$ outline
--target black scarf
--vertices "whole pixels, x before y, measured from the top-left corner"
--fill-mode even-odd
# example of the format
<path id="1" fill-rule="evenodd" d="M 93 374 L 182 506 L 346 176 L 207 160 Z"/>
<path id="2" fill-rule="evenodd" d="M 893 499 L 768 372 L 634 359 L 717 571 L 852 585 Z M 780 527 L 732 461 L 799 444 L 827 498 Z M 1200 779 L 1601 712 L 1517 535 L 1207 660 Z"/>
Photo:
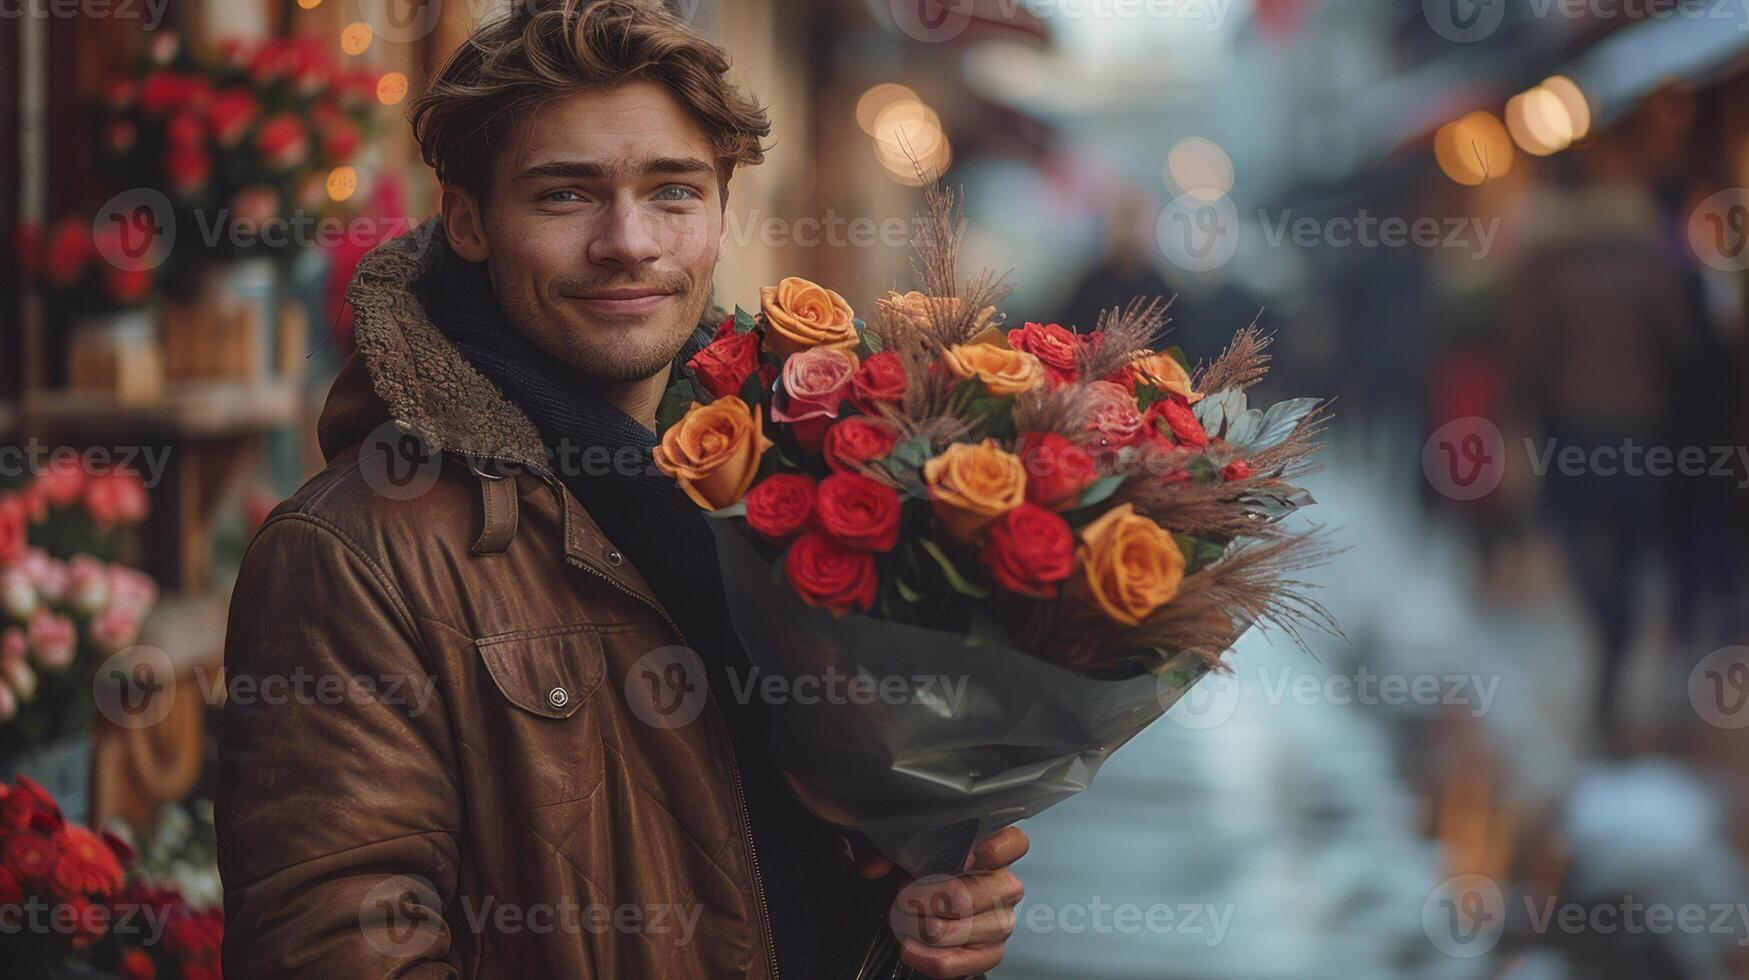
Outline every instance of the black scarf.
<path id="1" fill-rule="evenodd" d="M 466 262 L 445 247 L 446 254 L 419 288 L 430 317 L 465 358 L 528 416 L 556 460 L 576 459 L 581 447 L 607 447 L 612 464 L 604 476 L 559 464 L 554 471 L 617 548 L 633 562 L 708 668 L 712 692 L 724 714 L 738 758 L 782 974 L 787 977 L 815 977 L 822 940 L 836 927 L 834 909 L 847 890 L 832 831 L 800 807 L 768 758 L 769 720 L 761 702 L 738 703 L 728 671 L 739 671 L 745 687 L 749 661 L 730 622 L 712 533 L 701 510 L 667 477 L 650 466 L 656 436 L 616 406 L 591 393 L 587 377 L 540 350 L 509 326 L 495 297 L 485 266 Z M 675 372 L 711 338 L 702 326 L 678 355 Z M 620 452 L 636 454 L 637 466 L 620 465 Z"/>

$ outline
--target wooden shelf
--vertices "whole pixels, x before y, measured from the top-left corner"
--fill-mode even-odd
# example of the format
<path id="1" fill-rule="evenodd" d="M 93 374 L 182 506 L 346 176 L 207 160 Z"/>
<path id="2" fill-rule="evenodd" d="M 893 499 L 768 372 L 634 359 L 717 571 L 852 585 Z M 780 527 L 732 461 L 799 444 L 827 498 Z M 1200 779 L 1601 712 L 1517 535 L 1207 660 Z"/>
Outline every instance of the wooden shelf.
<path id="1" fill-rule="evenodd" d="M 111 437 L 118 431 L 198 438 L 222 437 L 257 432 L 294 423 L 301 408 L 301 392 L 296 380 L 279 379 L 258 383 L 230 381 L 171 381 L 164 396 L 139 403 L 121 401 L 111 395 L 71 390 L 40 390 L 30 394 L 21 413 L 22 427 L 36 434 L 51 432 L 56 434 L 101 433 Z"/>

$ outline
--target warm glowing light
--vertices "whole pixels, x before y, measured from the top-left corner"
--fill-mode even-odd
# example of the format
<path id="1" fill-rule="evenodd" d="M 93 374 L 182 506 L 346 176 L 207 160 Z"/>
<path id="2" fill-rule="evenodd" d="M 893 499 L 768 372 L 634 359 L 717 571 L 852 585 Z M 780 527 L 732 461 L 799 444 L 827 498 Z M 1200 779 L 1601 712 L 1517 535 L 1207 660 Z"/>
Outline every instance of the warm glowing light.
<path id="1" fill-rule="evenodd" d="M 298 5 L 302 8 L 306 10 L 314 9 L 320 5 L 323 0 L 298 0 Z"/>
<path id="2" fill-rule="evenodd" d="M 402 102 L 407 94 L 409 86 L 408 78 L 405 74 L 398 72 L 388 72 L 379 79 L 377 87 L 377 98 L 384 106 L 393 106 Z"/>
<path id="3" fill-rule="evenodd" d="M 358 188 L 359 178 L 356 170 L 349 166 L 342 166 L 330 171 L 326 181 L 326 190 L 330 199 L 336 202 L 343 202 L 351 198 Z"/>
<path id="4" fill-rule="evenodd" d="M 1202 137 L 1191 137 L 1177 143 L 1168 154 L 1166 168 L 1166 179 L 1180 191 L 1205 201 L 1215 201 L 1228 194 L 1233 188 L 1235 176 L 1231 159 L 1221 147 L 1213 141 Z"/>
<path id="5" fill-rule="evenodd" d="M 1589 134 L 1592 122 L 1591 111 L 1584 93 L 1574 81 L 1566 76 L 1556 75 L 1545 80 L 1540 86 L 1555 96 L 1565 109 L 1570 122 L 1572 131 L 1572 140 L 1576 142 L 1583 139 Z"/>
<path id="6" fill-rule="evenodd" d="M 939 117 L 934 110 L 916 100 L 907 100 L 891 104 L 877 116 L 874 125 L 874 138 L 877 157 L 885 168 L 896 174 L 913 174 L 916 168 L 912 159 L 930 169 L 942 154 L 946 139 Z"/>
<path id="7" fill-rule="evenodd" d="M 371 27 L 363 22 L 354 22 L 343 29 L 341 36 L 341 47 L 345 54 L 355 56 L 361 54 L 370 47 L 373 39 L 373 32 Z"/>
<path id="8" fill-rule="evenodd" d="M 1505 126 L 1491 113 L 1479 110 L 1442 127 L 1436 134 L 1434 142 L 1436 160 L 1444 173 L 1457 183 L 1474 186 L 1509 173 L 1515 156 L 1512 143 Z"/>
<path id="9" fill-rule="evenodd" d="M 894 83 L 882 83 L 871 87 L 859 98 L 856 108 L 856 116 L 858 124 L 864 131 L 872 136 L 876 135 L 875 124 L 880 113 L 895 103 L 907 101 L 912 102 L 920 101 L 915 92 L 906 86 Z"/>

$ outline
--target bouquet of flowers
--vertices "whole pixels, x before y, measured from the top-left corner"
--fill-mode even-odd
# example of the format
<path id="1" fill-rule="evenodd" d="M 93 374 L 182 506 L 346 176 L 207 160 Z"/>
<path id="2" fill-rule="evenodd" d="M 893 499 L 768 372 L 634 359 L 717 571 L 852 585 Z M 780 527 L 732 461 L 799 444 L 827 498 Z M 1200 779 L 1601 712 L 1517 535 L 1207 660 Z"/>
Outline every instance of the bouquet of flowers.
<path id="1" fill-rule="evenodd" d="M 74 317 L 130 310 L 146 306 L 150 302 L 155 279 L 151 269 L 125 269 L 103 260 L 103 254 L 117 254 L 119 243 L 102 241 L 88 218 L 67 215 L 51 224 L 46 233 L 39 227 L 21 223 L 15 234 L 15 248 L 20 260 L 20 270 L 27 283 L 44 287 L 54 308 Z M 110 225 L 100 233 L 105 236 L 120 236 L 120 230 Z"/>
<path id="2" fill-rule="evenodd" d="M 1250 327 L 1220 357 L 1193 372 L 1178 350 L 1155 351 L 1166 306 L 1142 301 L 1109 313 L 1087 334 L 1037 322 L 1005 330 L 996 308 L 1007 288 L 989 272 L 959 285 L 955 262 L 962 218 L 947 192 L 931 186 L 916 266 L 923 289 L 882 299 L 868 324 L 833 290 L 795 277 L 763 290 L 757 312 L 736 311 L 671 384 L 659 412 L 656 463 L 711 515 L 735 627 L 757 669 L 792 678 L 833 672 L 880 686 L 882 698 L 773 705 L 772 756 L 807 805 L 826 820 L 859 833 L 913 876 L 957 872 L 976 842 L 1085 788 L 1104 758 L 1169 708 L 1251 624 L 1275 626 L 1297 639 L 1303 626 L 1337 628 L 1293 576 L 1324 556 L 1315 532 L 1282 520 L 1312 499 L 1293 482 L 1308 471 L 1324 416 L 1316 398 L 1250 408 L 1245 391 L 1266 373 L 1268 338 Z M 890 698 L 892 684 L 947 678 Z M 891 961 L 873 949 L 864 969 Z"/>
<path id="3" fill-rule="evenodd" d="M 32 780 L 21 775 L 13 785 L 0 784 L 0 961 L 21 977 L 55 977 L 68 961 L 83 959 L 108 932 L 113 918 L 111 904 L 123 887 L 124 872 L 113 837 L 100 836 L 66 819 L 52 796 Z"/>

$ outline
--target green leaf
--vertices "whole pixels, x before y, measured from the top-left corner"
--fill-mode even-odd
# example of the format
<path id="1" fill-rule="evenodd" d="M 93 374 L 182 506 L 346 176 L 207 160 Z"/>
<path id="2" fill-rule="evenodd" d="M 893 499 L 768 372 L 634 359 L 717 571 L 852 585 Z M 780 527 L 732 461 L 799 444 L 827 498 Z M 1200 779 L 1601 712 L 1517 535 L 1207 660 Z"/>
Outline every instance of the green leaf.
<path id="1" fill-rule="evenodd" d="M 1188 464 L 1186 468 L 1197 482 L 1206 483 L 1216 482 L 1219 478 L 1218 470 L 1212 461 L 1206 455 L 1197 457 Z"/>
<path id="2" fill-rule="evenodd" d="M 1164 353 L 1173 358 L 1182 367 L 1188 372 L 1189 370 L 1189 365 L 1185 354 L 1181 347 L 1174 346 L 1165 350 Z"/>
<path id="3" fill-rule="evenodd" d="M 1139 410 L 1144 412 L 1153 404 L 1162 399 L 1165 395 L 1160 389 L 1153 385 L 1145 382 L 1138 382 L 1136 386 L 1136 396 Z"/>
<path id="4" fill-rule="evenodd" d="M 856 351 L 859 357 L 865 359 L 881 352 L 885 349 L 884 342 L 880 335 L 865 328 L 860 319 L 857 323 L 860 341 L 859 345 Z"/>
<path id="5" fill-rule="evenodd" d="M 705 393 L 689 378 L 683 377 L 670 385 L 664 394 L 657 411 L 657 427 L 659 433 L 664 432 L 683 417 L 694 402 L 705 403 L 709 400 Z"/>
<path id="6" fill-rule="evenodd" d="M 932 539 L 924 538 L 919 541 L 923 548 L 936 562 L 942 570 L 950 586 L 956 591 L 968 596 L 981 599 L 989 596 L 989 590 L 971 583 L 959 570 L 952 561 Z"/>
<path id="7" fill-rule="evenodd" d="M 1220 543 L 1177 533 L 1173 537 L 1186 561 L 1186 574 L 1198 571 L 1218 561 L 1226 549 Z"/>
<path id="8" fill-rule="evenodd" d="M 715 519 L 727 519 L 746 516 L 747 508 L 746 501 L 742 500 L 723 508 L 706 512 L 706 516 Z"/>
<path id="9" fill-rule="evenodd" d="M 923 599 L 923 594 L 919 592 L 902 579 L 895 577 L 893 581 L 898 593 L 906 602 L 915 603 Z"/>
<path id="10" fill-rule="evenodd" d="M 1124 474 L 1117 474 L 1095 480 L 1084 490 L 1072 509 L 1078 510 L 1096 505 L 1110 498 L 1127 478 Z"/>
<path id="11" fill-rule="evenodd" d="M 932 447 L 929 440 L 919 437 L 896 443 L 887 458 L 888 466 L 909 469 L 921 469 L 930 457 Z"/>
<path id="12" fill-rule="evenodd" d="M 756 369 L 749 373 L 742 386 L 739 394 L 741 398 L 750 408 L 755 405 L 761 404 L 766 389 L 761 380 L 758 370 Z"/>
<path id="13" fill-rule="evenodd" d="M 747 312 L 737 305 L 734 316 L 735 323 L 734 330 L 735 334 L 745 334 L 757 328 L 757 318 L 752 314 Z"/>

